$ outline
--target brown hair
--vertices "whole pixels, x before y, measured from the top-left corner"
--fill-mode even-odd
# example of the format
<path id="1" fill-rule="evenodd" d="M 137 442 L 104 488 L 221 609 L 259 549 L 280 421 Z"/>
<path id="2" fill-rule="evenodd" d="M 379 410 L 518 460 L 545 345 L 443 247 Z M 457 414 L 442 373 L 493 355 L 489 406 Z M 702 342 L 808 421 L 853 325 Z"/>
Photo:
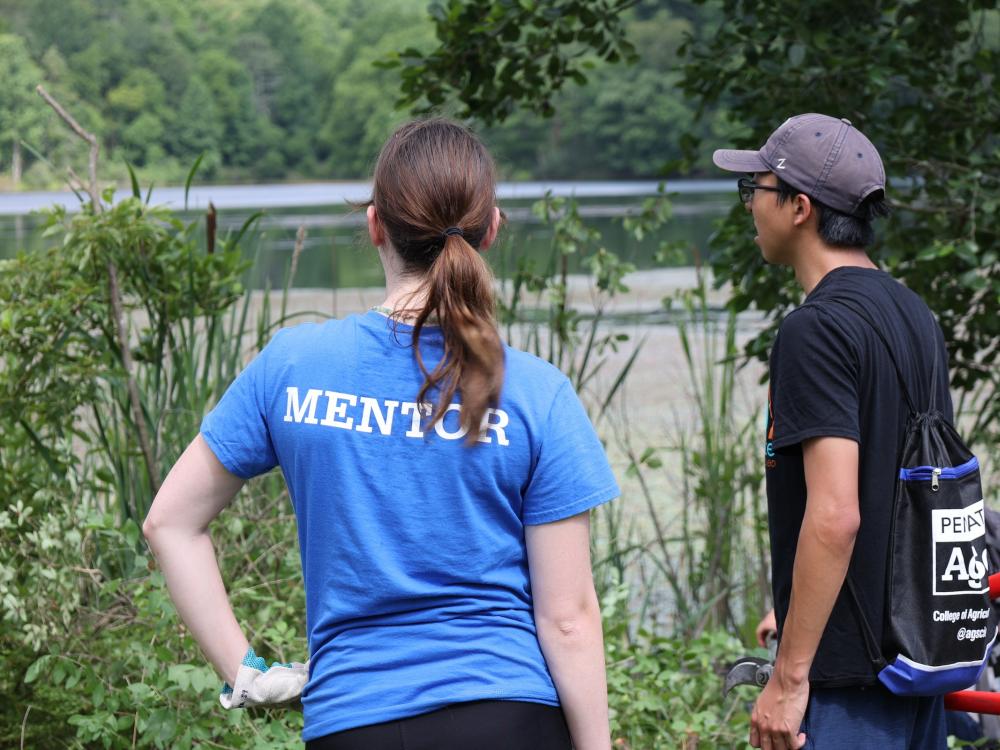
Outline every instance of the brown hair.
<path id="1" fill-rule="evenodd" d="M 496 326 L 494 280 L 490 267 L 477 250 L 489 230 L 496 202 L 494 162 L 483 144 L 465 126 L 442 118 L 406 123 L 393 134 L 380 152 L 374 171 L 372 203 L 387 236 L 405 264 L 405 270 L 423 276 L 424 306 L 416 314 L 412 340 L 417 362 L 425 378 L 417 397 L 418 404 L 435 388 L 440 396 L 430 418 L 430 426 L 442 419 L 457 390 L 462 396 L 461 425 L 469 431 L 468 443 L 475 442 L 488 408 L 498 403 L 504 375 L 504 353 Z M 427 372 L 418 343 L 425 323 L 434 318 L 443 331 L 444 355 L 433 371 Z"/>

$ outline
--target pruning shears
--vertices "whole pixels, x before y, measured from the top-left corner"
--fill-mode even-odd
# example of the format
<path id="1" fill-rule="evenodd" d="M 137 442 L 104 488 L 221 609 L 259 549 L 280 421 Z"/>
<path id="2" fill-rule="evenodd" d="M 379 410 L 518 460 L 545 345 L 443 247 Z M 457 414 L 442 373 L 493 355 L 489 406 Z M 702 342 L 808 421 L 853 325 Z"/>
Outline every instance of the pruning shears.
<path id="1" fill-rule="evenodd" d="M 729 670 L 724 681 L 723 691 L 724 697 L 737 685 L 753 685 L 762 689 L 769 681 L 773 672 L 773 661 L 759 657 L 747 656 L 736 661 Z M 944 695 L 944 706 L 950 710 L 968 711 L 974 713 L 1000 715 L 1000 693 L 984 691 L 964 690 Z M 989 590 L 991 599 L 1000 601 L 1000 572 L 989 576 Z M 772 660 L 774 652 L 772 644 Z"/>

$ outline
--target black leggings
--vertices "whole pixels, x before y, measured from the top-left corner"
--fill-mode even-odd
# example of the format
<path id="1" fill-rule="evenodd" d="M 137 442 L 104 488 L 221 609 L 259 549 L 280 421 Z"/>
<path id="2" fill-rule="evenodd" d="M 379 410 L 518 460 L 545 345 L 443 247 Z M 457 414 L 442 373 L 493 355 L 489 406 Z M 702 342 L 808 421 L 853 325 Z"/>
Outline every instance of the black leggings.
<path id="1" fill-rule="evenodd" d="M 513 701 L 479 701 L 453 704 L 439 710 L 403 719 L 346 730 L 308 741 L 305 750 L 470 750 L 571 750 L 571 740 L 561 708 L 537 703 Z"/>

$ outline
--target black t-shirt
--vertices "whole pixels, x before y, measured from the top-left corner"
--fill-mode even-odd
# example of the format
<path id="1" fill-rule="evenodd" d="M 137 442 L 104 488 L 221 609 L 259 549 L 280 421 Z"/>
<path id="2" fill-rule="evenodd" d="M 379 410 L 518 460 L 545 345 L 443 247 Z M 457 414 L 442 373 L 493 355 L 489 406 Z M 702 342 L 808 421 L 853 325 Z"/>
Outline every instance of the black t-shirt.
<path id="1" fill-rule="evenodd" d="M 771 355 L 769 401 L 765 455 L 774 602 L 780 636 L 788 609 L 795 552 L 806 501 L 801 443 L 808 438 L 827 436 L 847 438 L 859 442 L 859 482 L 860 526 L 849 570 L 875 638 L 881 641 L 885 608 L 888 542 L 898 457 L 904 436 L 908 412 L 895 370 L 884 344 L 865 319 L 830 298 L 849 299 L 870 315 L 892 347 L 918 409 L 929 406 L 934 352 L 940 357 L 937 387 L 937 406 L 948 419 L 952 419 L 952 404 L 948 388 L 947 359 L 942 333 L 923 300 L 883 272 L 874 269 L 843 267 L 830 271 L 806 298 L 806 304 L 790 313 L 782 323 Z M 809 680 L 816 688 L 874 684 L 876 680 L 845 585 L 837 599 L 812 667 Z"/>

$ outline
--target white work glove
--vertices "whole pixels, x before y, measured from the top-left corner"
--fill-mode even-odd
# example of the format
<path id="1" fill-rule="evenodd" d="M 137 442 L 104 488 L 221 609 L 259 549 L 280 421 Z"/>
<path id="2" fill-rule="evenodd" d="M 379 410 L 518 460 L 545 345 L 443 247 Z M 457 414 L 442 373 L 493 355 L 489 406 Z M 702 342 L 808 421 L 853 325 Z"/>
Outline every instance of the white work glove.
<path id="1" fill-rule="evenodd" d="M 239 668 L 234 687 L 224 684 L 220 697 L 220 704 L 227 709 L 277 705 L 294 701 L 300 697 L 309 676 L 308 660 L 305 664 L 299 663 L 282 664 L 275 662 L 268 668 L 264 659 L 256 655 L 250 647 Z"/>

